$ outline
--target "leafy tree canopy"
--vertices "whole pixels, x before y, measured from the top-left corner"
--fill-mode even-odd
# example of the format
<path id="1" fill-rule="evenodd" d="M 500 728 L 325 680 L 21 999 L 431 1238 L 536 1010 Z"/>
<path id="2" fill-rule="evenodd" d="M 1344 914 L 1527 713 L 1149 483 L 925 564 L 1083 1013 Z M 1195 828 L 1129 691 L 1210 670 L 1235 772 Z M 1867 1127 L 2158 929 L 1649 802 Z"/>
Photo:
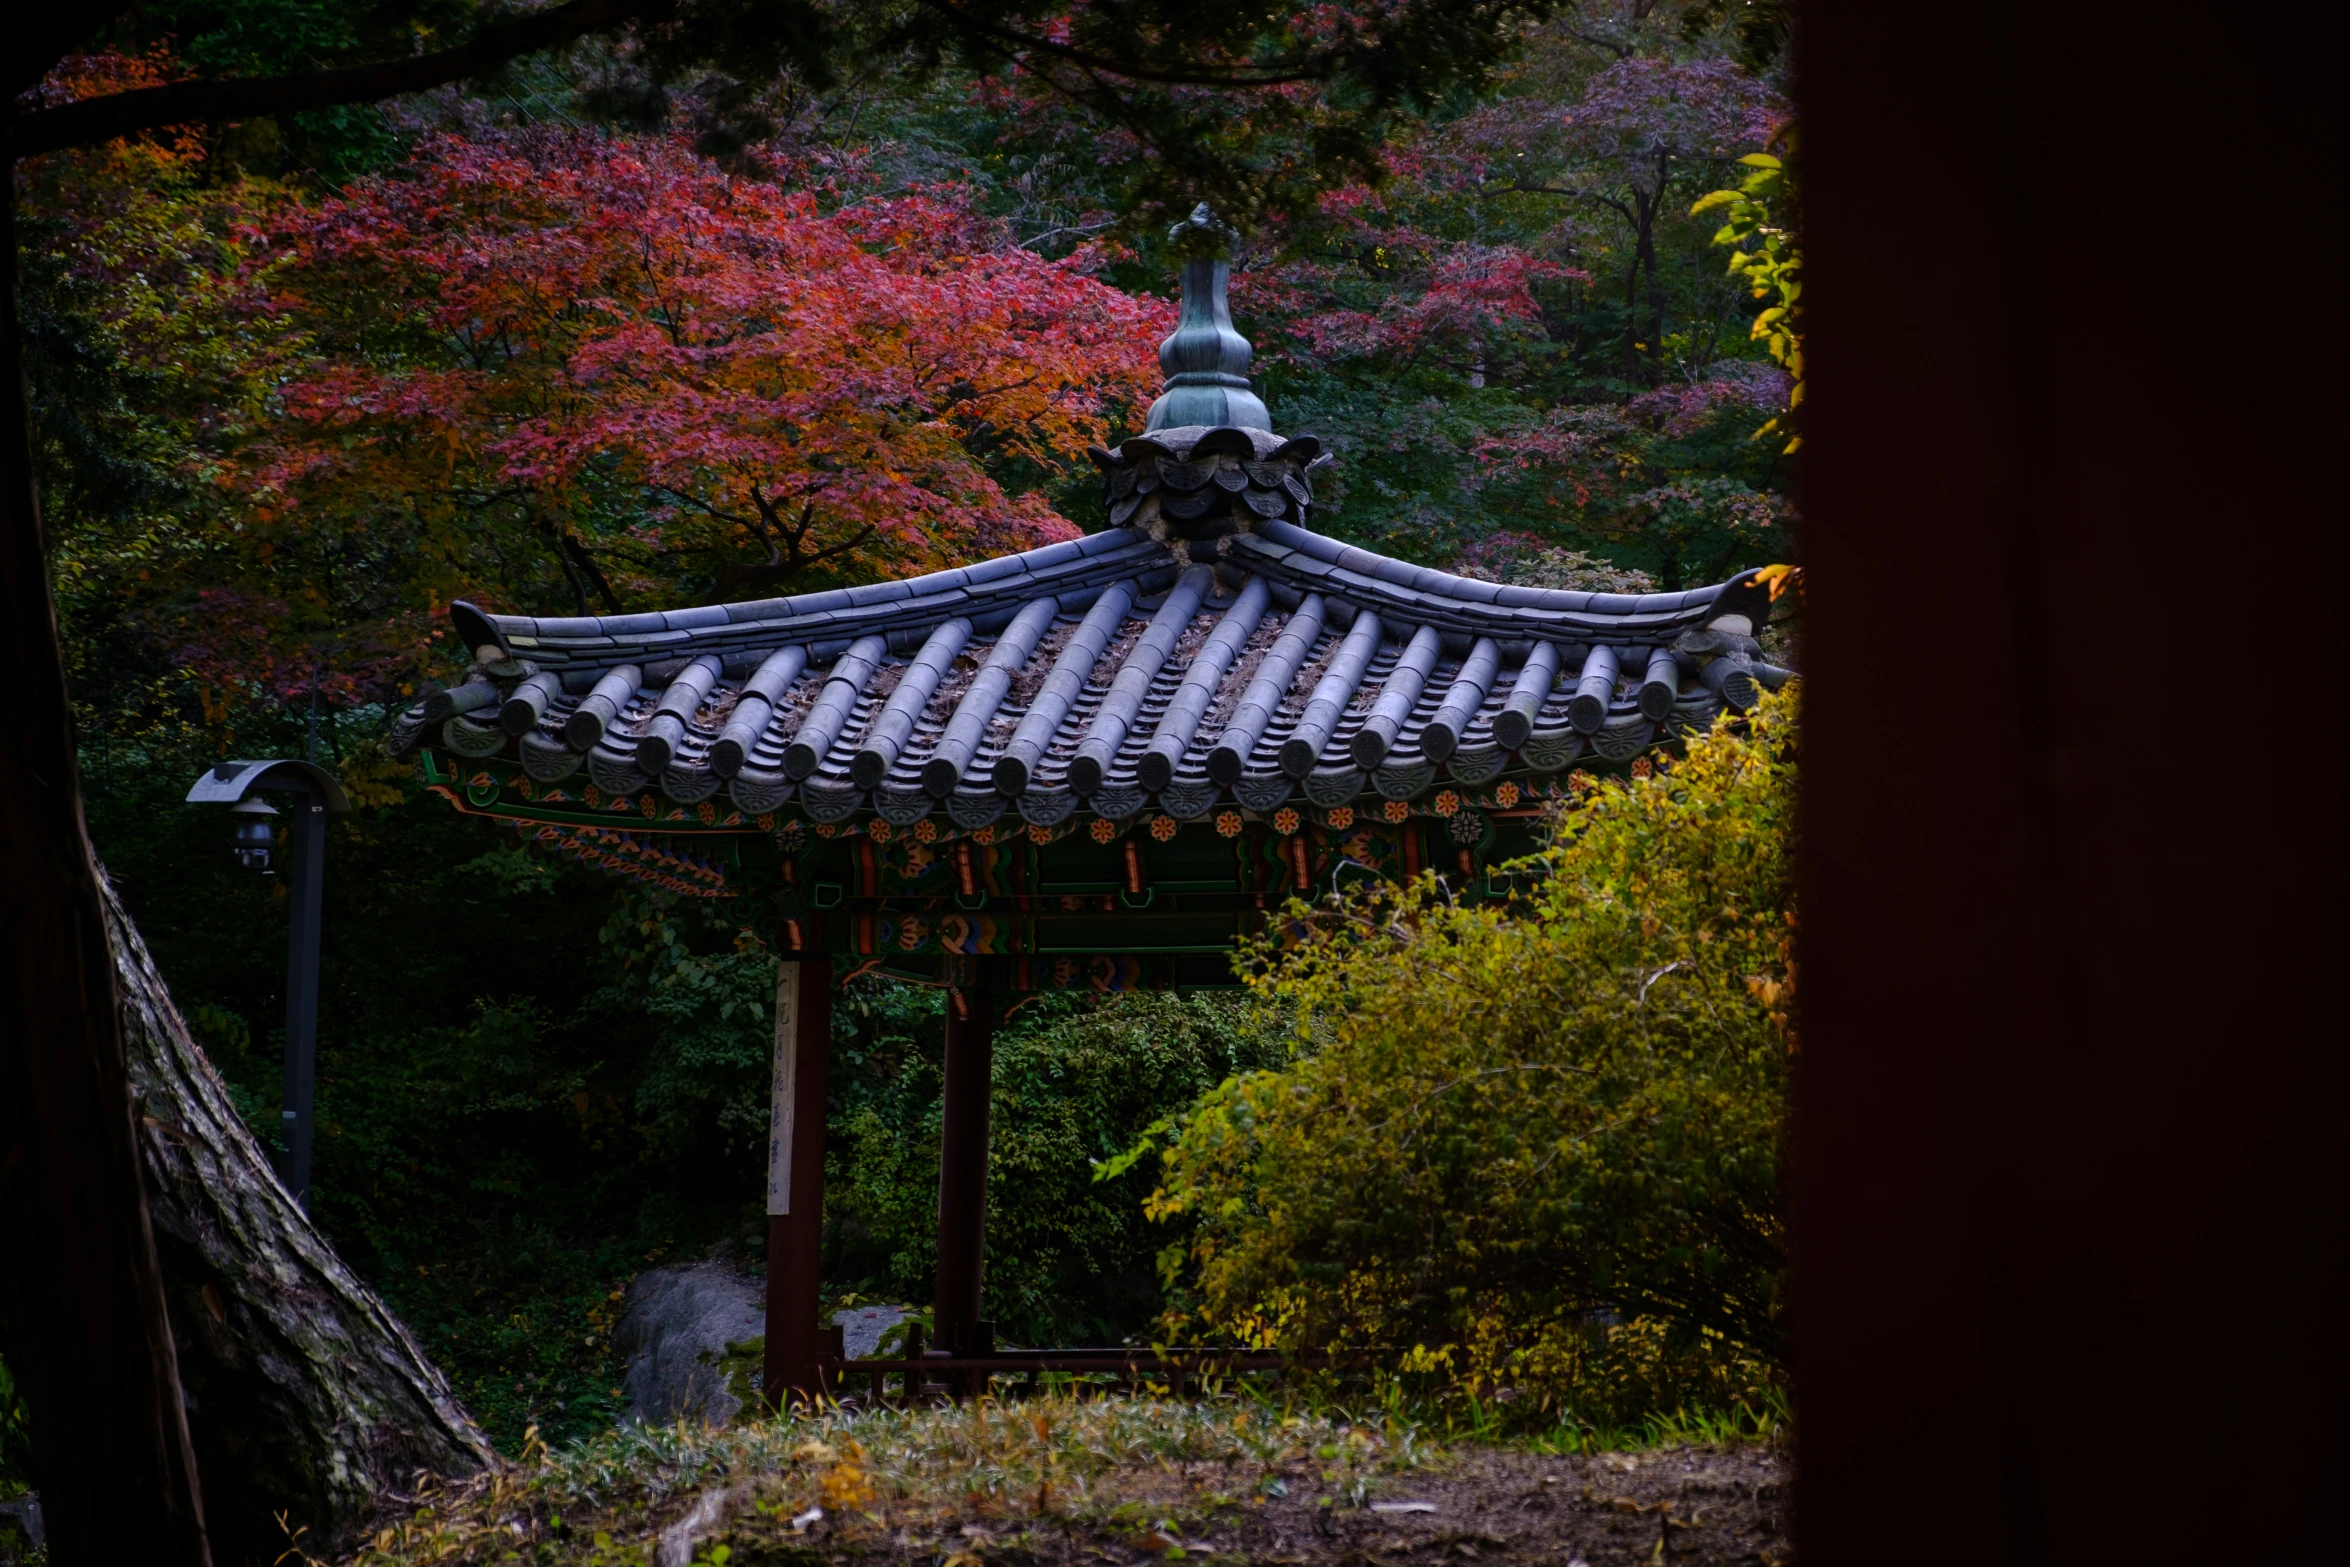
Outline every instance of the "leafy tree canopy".
<path id="1" fill-rule="evenodd" d="M 756 139 L 769 127 L 760 91 L 786 70 L 819 91 L 875 65 L 924 77 L 946 70 L 1016 79 L 1023 96 L 1117 129 L 1136 195 L 1181 206 L 1210 190 L 1230 209 L 1250 211 L 1376 168 L 1390 126 L 1482 87 L 1519 29 L 1550 11 L 1556 0 L 1381 0 L 1303 10 L 1257 0 L 579 0 L 519 14 L 471 0 L 387 0 L 359 11 L 302 0 L 168 0 L 101 20 L 50 18 L 17 40 L 9 91 L 30 87 L 68 49 L 113 46 L 137 50 L 176 37 L 190 79 L 54 109 L 20 125 L 18 146 L 38 151 L 192 119 L 215 121 L 302 114 L 500 72 L 513 60 L 591 36 L 605 41 L 634 102 L 657 102 L 666 86 L 692 80 L 726 110 L 728 136 Z M 1221 95 L 1250 94 L 1251 114 L 1218 115 Z"/>
<path id="2" fill-rule="evenodd" d="M 441 556 L 446 566 L 418 588 L 479 593 L 552 613 L 807 588 L 824 574 L 897 575 L 1077 536 L 1045 494 L 1118 416 L 1129 422 L 1157 388 L 1153 348 L 1173 319 L 1159 301 L 1129 297 L 1092 277 L 1089 253 L 1053 262 L 1016 246 L 956 188 L 888 195 L 717 170 L 677 139 L 553 131 L 425 142 L 396 179 L 367 180 L 280 230 L 263 309 L 303 336 L 309 359 L 279 390 L 284 419 L 254 451 L 248 477 L 259 516 L 295 549 L 336 532 L 366 535 L 358 549 Z"/>

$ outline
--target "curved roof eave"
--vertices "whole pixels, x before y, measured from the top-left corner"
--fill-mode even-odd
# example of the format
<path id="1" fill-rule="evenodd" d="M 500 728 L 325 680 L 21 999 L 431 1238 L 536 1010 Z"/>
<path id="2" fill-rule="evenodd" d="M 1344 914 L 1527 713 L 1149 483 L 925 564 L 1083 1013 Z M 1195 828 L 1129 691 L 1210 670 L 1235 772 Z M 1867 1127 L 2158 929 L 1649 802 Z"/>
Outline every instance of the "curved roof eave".
<path id="1" fill-rule="evenodd" d="M 1194 820 L 1226 801 L 1265 811 L 1297 792 L 1326 807 L 1363 795 L 1408 801 L 1452 781 L 1481 784 L 1509 770 L 1552 772 L 1580 758 L 1616 763 L 1710 722 L 1787 674 L 1762 661 L 1754 636 L 1770 613 L 1761 573 L 1685 592 L 1627 595 L 1504 586 L 1410 565 L 1274 520 L 1202 545 L 1159 541 L 1122 528 L 953 570 L 827 592 L 630 616 L 546 618 L 492 615 L 461 603 L 450 614 L 477 660 L 466 683 L 418 702 L 394 727 L 396 755 L 429 745 L 468 759 L 508 758 L 543 785 L 582 773 L 608 796 L 658 793 L 689 807 L 724 791 L 739 810 L 760 815 L 793 803 L 821 822 L 871 812 L 907 824 L 937 808 L 969 828 L 1012 810 L 1042 826 L 1082 809 L 1122 819 L 1149 805 Z"/>

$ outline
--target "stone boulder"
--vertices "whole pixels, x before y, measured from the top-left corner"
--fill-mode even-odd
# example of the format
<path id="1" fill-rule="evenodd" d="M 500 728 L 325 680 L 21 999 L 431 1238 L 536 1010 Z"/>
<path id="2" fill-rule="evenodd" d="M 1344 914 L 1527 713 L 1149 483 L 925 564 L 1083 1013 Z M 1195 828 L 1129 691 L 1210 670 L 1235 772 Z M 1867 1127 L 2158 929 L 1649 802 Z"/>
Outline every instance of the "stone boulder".
<path id="1" fill-rule="evenodd" d="M 624 1385 L 634 1422 L 664 1424 L 677 1420 L 724 1425 L 740 1411 L 747 1393 L 755 1390 L 755 1369 L 749 1387 L 729 1386 L 728 1345 L 762 1338 L 765 1324 L 764 1283 L 715 1261 L 650 1270 L 630 1282 L 613 1344 L 625 1357 Z"/>
<path id="2" fill-rule="evenodd" d="M 626 1358 L 623 1379 L 631 1423 L 667 1424 L 682 1417 L 690 1423 L 728 1424 L 757 1392 L 765 1326 L 765 1283 L 715 1260 L 648 1271 L 630 1282 L 614 1337 L 615 1348 Z M 906 1319 L 907 1312 L 899 1306 L 872 1305 L 835 1312 L 832 1320 L 843 1329 L 846 1353 L 850 1359 L 872 1358 L 883 1334 Z"/>
<path id="3" fill-rule="evenodd" d="M 47 1558 L 44 1548 L 46 1543 L 41 1509 L 37 1494 L 29 1492 L 0 1504 L 0 1567 L 11 1567 L 20 1562 L 45 1562 Z"/>
<path id="4" fill-rule="evenodd" d="M 874 1358 L 881 1336 L 905 1320 L 908 1313 L 903 1307 L 890 1305 L 872 1305 L 836 1312 L 832 1320 L 843 1329 L 846 1357 L 853 1359 Z"/>

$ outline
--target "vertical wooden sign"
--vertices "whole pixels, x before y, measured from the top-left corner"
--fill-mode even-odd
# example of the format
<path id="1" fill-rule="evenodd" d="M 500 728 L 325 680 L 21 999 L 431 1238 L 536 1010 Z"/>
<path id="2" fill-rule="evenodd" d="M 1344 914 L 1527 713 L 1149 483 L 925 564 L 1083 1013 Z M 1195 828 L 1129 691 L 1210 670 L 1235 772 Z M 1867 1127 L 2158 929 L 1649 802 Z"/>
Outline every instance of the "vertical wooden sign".
<path id="1" fill-rule="evenodd" d="M 802 998 L 800 993 L 804 963 L 790 960 L 779 963 L 774 1015 L 774 1056 L 771 1089 L 771 1122 L 766 1211 L 770 1217 L 787 1216 L 791 1210 L 792 1169 L 798 1064 L 797 1049 Z"/>
<path id="2" fill-rule="evenodd" d="M 814 1396 L 822 1391 L 820 1307 L 831 983 L 831 966 L 812 932 L 808 947 L 780 961 L 777 979 L 768 1176 L 768 1327 L 762 1385 L 776 1408 L 789 1396 Z"/>

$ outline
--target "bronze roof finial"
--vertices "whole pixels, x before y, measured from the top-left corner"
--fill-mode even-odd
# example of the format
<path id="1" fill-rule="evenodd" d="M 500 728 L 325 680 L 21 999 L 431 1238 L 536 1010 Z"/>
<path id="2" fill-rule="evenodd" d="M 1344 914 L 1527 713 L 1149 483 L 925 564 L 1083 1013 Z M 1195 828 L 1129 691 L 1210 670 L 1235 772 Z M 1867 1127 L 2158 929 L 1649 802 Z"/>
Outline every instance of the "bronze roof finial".
<path id="1" fill-rule="evenodd" d="M 1167 378 L 1164 390 L 1149 411 L 1145 432 L 1194 427 L 1227 427 L 1271 431 L 1270 413 L 1251 387 L 1247 374 L 1252 356 L 1251 344 L 1232 326 L 1227 299 L 1231 247 L 1236 235 L 1203 201 L 1184 222 L 1171 226 L 1169 240 L 1185 258 L 1181 274 L 1182 302 L 1177 329 L 1158 347 L 1159 360 Z"/>

